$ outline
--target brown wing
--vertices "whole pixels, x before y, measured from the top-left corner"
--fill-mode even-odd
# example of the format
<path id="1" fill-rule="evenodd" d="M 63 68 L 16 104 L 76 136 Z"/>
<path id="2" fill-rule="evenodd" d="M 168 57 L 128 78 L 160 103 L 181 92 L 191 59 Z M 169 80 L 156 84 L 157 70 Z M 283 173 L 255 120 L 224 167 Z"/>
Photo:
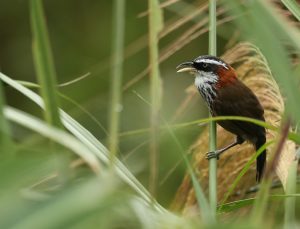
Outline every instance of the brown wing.
<path id="1" fill-rule="evenodd" d="M 218 90 L 217 97 L 215 100 L 212 108 L 213 116 L 239 116 L 248 117 L 264 121 L 264 111 L 262 107 L 257 98 L 251 90 L 241 82 L 238 80 L 231 84 Z M 251 140 L 252 137 L 258 137 L 265 134 L 265 129 L 261 127 L 251 123 L 239 121 L 231 120 L 217 122 L 223 127 L 223 128 L 237 135 L 242 137 L 247 136 L 247 140 Z"/>

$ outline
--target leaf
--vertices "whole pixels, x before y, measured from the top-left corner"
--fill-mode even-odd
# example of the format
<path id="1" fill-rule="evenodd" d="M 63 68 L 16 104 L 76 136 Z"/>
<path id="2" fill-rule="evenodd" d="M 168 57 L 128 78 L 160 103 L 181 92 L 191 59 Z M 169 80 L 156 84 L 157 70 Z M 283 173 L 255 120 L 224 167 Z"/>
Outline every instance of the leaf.
<path id="1" fill-rule="evenodd" d="M 153 17 L 153 19 L 151 23 L 154 28 L 154 31 L 158 34 L 163 28 L 163 12 L 161 8 L 160 9 L 159 1 L 157 0 L 149 0 L 149 11 L 151 16 L 149 17 Z"/>
<path id="2" fill-rule="evenodd" d="M 6 118 L 12 121 L 32 130 L 46 137 L 47 137 L 71 150 L 79 156 L 84 159 L 96 174 L 100 175 L 100 164 L 98 160 L 92 152 L 83 144 L 80 141 L 64 131 L 51 126 L 38 119 L 37 118 L 26 113 L 11 107 L 6 107 L 4 111 Z"/>
<path id="3" fill-rule="evenodd" d="M 75 120 L 60 108 L 60 114 L 62 122 L 66 129 L 71 133 L 80 141 L 100 160 L 105 164 L 109 166 L 109 153 L 106 147 L 98 140 L 86 129 L 82 126 Z M 116 174 L 127 184 L 146 202 L 153 205 L 154 209 L 159 212 L 165 212 L 166 210 L 154 200 L 150 194 L 145 188 L 126 167 L 121 161 L 116 158 L 114 163 Z M 44 109 L 44 102 L 41 97 L 29 89 L 0 72 L 0 79 L 21 93 L 39 106 Z"/>
<path id="4" fill-rule="evenodd" d="M 257 198 L 250 198 L 248 199 L 244 199 L 231 202 L 218 206 L 218 213 L 221 213 L 234 211 L 247 206 L 253 205 L 256 199 Z M 286 201 L 290 199 L 291 198 L 300 197 L 300 194 L 291 194 L 289 195 L 270 195 L 269 198 L 270 200 L 275 201 L 286 199 Z"/>
<path id="5" fill-rule="evenodd" d="M 150 79 L 150 83 L 151 109 L 151 114 L 150 121 L 151 125 L 150 138 L 151 139 L 150 146 L 150 167 L 149 188 L 151 193 L 154 194 L 156 192 L 158 164 L 158 141 L 157 137 L 158 123 L 159 111 L 161 107 L 162 99 L 162 81 L 160 76 L 159 67 L 159 58 L 158 35 L 159 31 L 161 30 L 163 25 L 162 20 L 161 10 L 159 6 L 159 2 L 156 0 L 148 0 L 149 10 L 149 45 Z"/>
<path id="6" fill-rule="evenodd" d="M 30 5 L 31 23 L 33 38 L 33 52 L 35 68 L 36 72 L 41 88 L 40 90 L 45 102 L 45 114 L 47 122 L 51 125 L 59 127 L 61 126 L 61 122 L 59 116 L 58 107 L 58 101 L 56 91 L 56 86 L 57 86 L 55 69 L 51 50 L 49 38 L 46 25 L 45 18 L 42 7 L 42 0 L 31 0 Z"/>
<path id="7" fill-rule="evenodd" d="M 13 148 L 12 150 L 13 143 L 10 137 L 10 133 L 11 135 L 9 124 L 5 118 L 3 112 L 5 104 L 5 99 L 3 91 L 3 86 L 1 82 L 0 85 L 0 151 L 2 155 L 3 156 L 7 156 L 9 157 L 13 155 Z"/>
<path id="8" fill-rule="evenodd" d="M 120 126 L 120 107 L 122 103 L 122 88 L 123 66 L 123 61 L 124 57 L 123 53 L 125 25 L 126 18 L 125 15 L 125 0 L 114 0 L 113 15 L 114 15 L 113 34 L 112 58 L 111 73 L 111 89 L 110 94 L 109 129 L 108 141 L 111 158 L 111 163 L 114 163 L 113 159 L 116 155 L 119 147 L 119 136 L 118 134 Z"/>
<path id="9" fill-rule="evenodd" d="M 298 20 L 299 22 L 300 20 L 300 14 L 299 1 L 298 3 L 294 0 L 281 0 L 284 5 L 288 8 L 291 13 L 292 11 L 292 13 Z"/>

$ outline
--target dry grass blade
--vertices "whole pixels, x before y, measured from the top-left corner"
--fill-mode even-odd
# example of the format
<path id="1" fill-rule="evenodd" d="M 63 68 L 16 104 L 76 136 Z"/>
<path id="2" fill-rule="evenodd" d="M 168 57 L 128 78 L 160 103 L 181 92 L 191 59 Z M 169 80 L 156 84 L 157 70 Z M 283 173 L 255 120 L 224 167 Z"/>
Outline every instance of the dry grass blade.
<path id="1" fill-rule="evenodd" d="M 60 83 L 58 86 L 58 87 L 62 87 L 69 86 L 82 80 L 88 77 L 88 75 L 89 77 L 91 73 L 89 72 L 85 74 L 74 79 L 64 83 Z"/>
<path id="2" fill-rule="evenodd" d="M 279 134 L 278 139 L 276 146 L 273 151 L 269 163 L 270 164 L 267 169 L 263 180 L 260 186 L 260 189 L 255 200 L 253 208 L 251 212 L 251 221 L 255 223 L 257 225 L 261 225 L 261 223 L 263 223 L 267 208 L 267 204 L 268 200 L 273 176 L 272 176 L 278 163 L 280 156 L 283 151 L 286 140 L 287 140 L 290 127 L 291 123 L 290 120 L 286 120 L 288 121 L 284 121 Z"/>
<path id="3" fill-rule="evenodd" d="M 159 7 L 162 9 L 176 3 L 180 1 L 181 0 L 168 0 L 166 1 L 162 3 L 161 3 Z M 149 11 L 146 11 L 142 12 L 138 14 L 138 18 L 140 18 L 148 15 L 149 13 Z"/>
<path id="4" fill-rule="evenodd" d="M 253 90 L 259 99 L 265 110 L 265 118 L 267 123 L 278 126 L 284 110 L 284 103 L 278 87 L 272 76 L 267 64 L 264 58 L 257 48 L 248 43 L 241 43 L 226 52 L 226 53 L 221 57 L 235 68 L 241 80 L 249 87 Z M 254 150 L 250 144 L 243 144 L 228 151 L 218 163 L 218 200 L 222 199 L 228 188 L 237 176 L 243 167 L 253 154 Z M 198 178 L 207 192 L 208 182 L 208 163 L 205 158 L 205 154 L 208 150 L 208 129 L 206 129 L 191 148 L 194 154 L 194 167 L 199 170 L 201 175 Z M 190 177 L 186 175 L 178 191 L 175 199 L 173 203 L 173 208 L 178 210 L 183 209 L 187 212 L 189 208 L 193 207 L 196 203 L 193 189 L 191 184 Z M 295 144 L 288 140 L 284 145 L 284 147 L 275 170 L 283 185 L 285 185 L 289 165 L 294 158 L 293 153 L 295 150 Z M 253 166 L 241 180 L 238 185 L 236 191 L 240 195 L 237 197 L 241 198 L 246 195 L 246 190 L 255 185 L 255 169 Z M 220 127 L 217 128 L 218 144 L 218 148 L 223 146 L 231 142 L 234 136 Z M 272 139 L 276 136 L 276 132 L 268 131 L 267 138 Z M 194 86 L 190 86 L 189 93 L 196 95 Z M 187 99 L 191 102 L 191 95 L 187 95 Z M 231 196 L 229 200 L 234 200 L 236 196 Z M 194 96 L 194 99 L 198 99 L 199 96 Z"/>
<path id="5" fill-rule="evenodd" d="M 184 46 L 189 44 L 189 43 L 205 33 L 208 32 L 208 27 L 204 26 L 206 27 L 201 28 L 203 24 L 207 24 L 208 20 L 209 19 L 205 19 L 205 22 L 201 21 L 202 22 L 192 27 L 188 30 L 180 37 L 176 40 L 170 45 L 166 48 L 162 50 L 162 54 L 160 58 L 161 63 L 162 62 L 164 61 L 176 52 L 183 48 Z M 231 15 L 220 20 L 218 20 L 217 25 L 220 25 L 233 20 L 234 19 Z M 221 11 L 222 13 L 226 11 Z M 220 13 L 220 11 L 217 12 Z"/>
<path id="6" fill-rule="evenodd" d="M 206 10 L 207 10 L 208 6 L 207 4 L 202 5 L 204 6 L 199 6 L 196 10 L 188 14 L 184 17 L 177 20 L 173 23 L 167 24 L 165 29 L 159 34 L 159 38 L 163 38 L 164 37 L 170 33 L 177 29 L 181 26 L 190 21 L 192 21 L 193 18 L 195 18 Z M 197 22 L 196 24 L 198 24 Z"/>
<path id="7" fill-rule="evenodd" d="M 273 156 L 271 161 L 270 159 L 270 164 L 265 174 L 265 179 L 269 179 L 273 178 L 270 176 L 275 172 L 276 168 L 277 167 L 279 162 L 280 156 L 284 148 L 285 142 L 287 141 L 289 130 L 291 125 L 291 121 L 289 118 L 283 126 L 281 131 L 281 135 L 277 145 L 276 150 Z"/>
<path id="8" fill-rule="evenodd" d="M 194 40 L 205 33 L 208 32 L 208 28 L 207 24 L 208 22 L 208 18 L 206 17 L 191 27 L 186 31 L 178 38 L 169 45 L 166 48 L 162 49 L 161 54 L 159 59 L 159 63 L 162 63 L 175 53 L 180 50 Z M 149 73 L 149 67 L 148 65 L 145 69 L 135 76 L 129 81 L 124 85 L 123 90 L 126 90 L 138 82 Z M 218 26 L 233 20 L 235 18 L 231 16 L 229 16 L 221 19 L 216 22 Z M 224 11 L 226 10 L 221 8 L 217 10 L 217 16 L 219 16 L 227 11 Z M 165 35 L 167 34 L 162 34 Z"/>
<path id="9" fill-rule="evenodd" d="M 207 3 L 198 7 L 195 11 L 192 12 L 188 11 L 187 16 L 183 16 L 183 17 L 179 19 L 176 17 L 175 19 L 171 19 L 165 22 L 164 29 L 164 30 L 159 33 L 159 39 L 161 39 L 168 35 L 172 32 L 179 28 L 181 26 L 188 22 L 193 21 L 197 23 L 198 23 L 197 16 L 202 13 L 208 8 L 208 4 Z M 147 47 L 147 39 L 148 39 L 147 35 L 143 35 L 128 45 L 125 50 L 125 58 L 128 58 L 144 48 Z"/>

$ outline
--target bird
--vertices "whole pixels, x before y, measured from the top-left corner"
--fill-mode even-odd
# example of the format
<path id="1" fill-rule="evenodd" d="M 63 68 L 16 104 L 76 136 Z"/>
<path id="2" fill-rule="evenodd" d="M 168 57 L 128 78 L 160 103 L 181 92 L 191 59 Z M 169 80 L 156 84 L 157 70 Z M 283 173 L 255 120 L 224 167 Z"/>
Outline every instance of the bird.
<path id="1" fill-rule="evenodd" d="M 203 99 L 206 103 L 210 112 L 213 117 L 220 116 L 241 116 L 256 119 L 261 121 L 265 121 L 264 116 L 264 110 L 255 93 L 241 81 L 240 81 L 234 68 L 218 57 L 210 55 L 202 55 L 192 61 L 184 62 L 178 65 L 176 69 L 178 73 L 187 72 L 195 76 L 194 83 Z M 236 136 L 235 141 L 223 148 L 207 153 L 206 157 L 209 161 L 212 157 L 219 159 L 220 155 L 229 149 L 246 141 L 252 143 L 257 151 L 266 141 L 266 130 L 264 127 L 248 122 L 236 120 L 222 120 L 216 122 L 222 127 Z M 256 181 L 261 182 L 266 164 L 266 149 L 264 149 L 256 159 Z"/>

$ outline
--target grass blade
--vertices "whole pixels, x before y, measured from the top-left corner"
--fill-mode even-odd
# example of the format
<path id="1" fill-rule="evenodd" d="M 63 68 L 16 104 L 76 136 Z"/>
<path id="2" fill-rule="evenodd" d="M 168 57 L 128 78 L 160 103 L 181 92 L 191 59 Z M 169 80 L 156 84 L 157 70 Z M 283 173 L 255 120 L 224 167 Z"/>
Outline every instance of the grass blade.
<path id="1" fill-rule="evenodd" d="M 257 198 L 247 198 L 249 199 L 244 199 L 227 203 L 225 204 L 220 205 L 218 208 L 219 213 L 229 212 L 234 211 L 247 206 L 252 205 L 253 205 L 256 199 Z M 279 200 L 286 199 L 285 202 L 286 201 L 292 198 L 299 198 L 300 196 L 300 194 L 287 194 L 285 195 L 271 195 L 270 194 L 269 199 L 273 201 Z"/>
<path id="2" fill-rule="evenodd" d="M 78 225 L 92 214 L 98 214 L 98 220 L 104 220 L 105 215 L 107 218 L 109 214 L 113 214 L 110 207 L 119 202 L 122 197 L 125 204 L 127 200 L 122 194 L 118 193 L 117 182 L 108 177 L 105 179 L 94 178 L 81 183 L 80 185 L 74 186 L 70 189 L 62 191 L 60 194 L 38 205 L 30 212 L 32 214 L 24 214 L 21 219 L 19 217 L 10 228 L 20 229 L 43 228 L 80 228 Z M 82 226 L 81 228 L 92 228 L 90 227 Z"/>
<path id="3" fill-rule="evenodd" d="M 56 142 L 70 149 L 86 161 L 90 166 L 95 173 L 99 175 L 100 169 L 100 164 L 97 158 L 89 150 L 86 146 L 69 134 L 64 131 L 48 125 L 42 121 L 26 113 L 11 107 L 6 107 L 4 111 L 6 117 L 10 120 L 32 130 L 37 132 L 42 135 L 47 137 Z"/>
<path id="4" fill-rule="evenodd" d="M 119 130 L 120 109 L 121 105 L 122 81 L 123 54 L 124 33 L 125 27 L 125 0 L 114 0 L 113 14 L 114 16 L 113 36 L 112 59 L 112 70 L 111 93 L 110 115 L 109 132 L 108 140 L 109 142 L 109 148 L 111 155 L 111 163 L 113 163 L 113 158 L 116 156 L 118 148 L 119 138 L 118 134 Z"/>
<path id="5" fill-rule="evenodd" d="M 201 125 L 206 124 L 212 121 L 213 121 L 234 120 L 248 122 L 264 127 L 272 131 L 277 131 L 280 129 L 279 128 L 268 123 L 258 120 L 251 118 L 239 116 L 220 116 L 216 117 L 213 117 L 201 119 L 189 122 L 181 123 L 173 125 L 170 126 L 173 128 L 182 128 L 191 126 L 196 125 Z M 125 136 L 129 135 L 140 134 L 144 133 L 149 132 L 149 128 L 144 128 L 146 129 L 140 129 L 121 133 L 121 136 Z M 300 135 L 296 133 L 292 132 L 289 132 L 288 137 L 291 140 L 298 144 L 300 144 Z M 167 128 L 166 126 L 162 126 L 161 129 L 163 129 Z"/>
<path id="6" fill-rule="evenodd" d="M 291 197 L 293 198 L 288 198 L 285 200 L 284 229 L 297 228 L 296 223 L 295 217 L 296 197 Z M 291 195 L 296 194 L 297 178 L 297 173 L 298 161 L 296 158 L 296 160 L 292 162 L 290 167 L 289 170 L 286 188 L 286 193 L 287 195 Z"/>
<path id="7" fill-rule="evenodd" d="M 33 38 L 33 52 L 35 68 L 38 80 L 41 87 L 40 91 L 45 102 L 45 117 L 47 122 L 51 125 L 59 127 L 61 126 L 58 109 L 58 101 L 56 91 L 56 76 L 50 44 L 49 38 L 48 34 L 44 15 L 42 7 L 42 0 L 30 0 L 30 7 L 31 23 Z"/>
<path id="8" fill-rule="evenodd" d="M 94 137 L 91 133 L 65 112 L 60 109 L 60 113 L 62 122 L 66 129 L 69 131 L 79 140 L 100 160 L 105 164 L 109 166 L 109 152 L 103 144 Z M 165 212 L 166 210 L 154 200 L 150 194 L 147 190 L 135 177 L 127 168 L 121 161 L 116 158 L 114 164 L 117 175 L 127 184 L 146 202 L 153 205 L 154 209 L 159 212 Z M 4 82 L 12 87 L 21 93 L 39 106 L 44 109 L 44 102 L 40 96 L 34 92 L 12 79 L 5 75 L 0 72 L 0 79 Z"/>
<path id="9" fill-rule="evenodd" d="M 215 221 L 214 216 L 210 210 L 210 206 L 206 198 L 203 190 L 197 178 L 196 174 L 195 174 L 191 165 L 181 145 L 172 128 L 165 119 L 161 116 L 160 116 L 166 128 L 166 129 L 174 141 L 182 156 L 187 168 L 192 180 L 193 185 L 195 192 L 198 205 L 200 211 L 204 222 L 210 224 L 214 222 Z M 135 92 L 136 95 L 144 102 L 152 108 L 152 104 L 145 99 L 139 94 Z"/>
<path id="10" fill-rule="evenodd" d="M 288 8 L 291 13 L 292 11 L 292 13 L 300 22 L 300 12 L 299 3 L 298 3 L 294 0 L 281 0 L 284 5 Z"/>
<path id="11" fill-rule="evenodd" d="M 3 114 L 3 109 L 5 104 L 5 100 L 3 90 L 3 86 L 1 82 L 0 84 L 0 151 L 2 155 L 0 156 L 12 156 L 12 142 L 10 138 L 10 130 L 9 125 Z"/>
<path id="12" fill-rule="evenodd" d="M 289 118 L 286 122 L 282 122 L 283 124 L 277 141 L 277 145 L 273 154 L 270 160 L 269 161 L 269 167 L 267 168 L 262 181 L 260 190 L 259 191 L 252 210 L 251 217 L 252 221 L 259 225 L 263 222 L 265 213 L 267 208 L 268 201 L 270 189 L 272 181 L 272 176 L 283 148 L 286 141 L 288 137 L 288 134 L 290 126 L 290 121 Z"/>
<path id="13" fill-rule="evenodd" d="M 221 207 L 219 207 L 219 211 L 223 210 L 222 209 L 222 204 L 223 206 L 229 197 L 233 192 L 235 188 L 238 184 L 244 174 L 248 171 L 250 167 L 255 161 L 258 156 L 269 146 L 274 142 L 269 142 L 265 144 L 251 157 L 251 158 L 245 165 L 241 172 L 239 173 L 237 177 L 229 188 L 228 191 L 225 196 L 223 200 L 222 199 Z"/>
<path id="14" fill-rule="evenodd" d="M 217 158 L 213 158 L 209 160 L 209 193 L 210 209 L 212 212 L 214 219 L 216 215 L 217 201 Z M 216 29 L 216 0 L 210 0 L 209 5 L 209 54 L 212 55 L 216 56 L 217 54 Z M 209 126 L 209 146 L 210 151 L 212 151 L 216 150 L 217 141 L 216 130 L 216 122 L 212 121 Z"/>
<path id="15" fill-rule="evenodd" d="M 158 32 L 162 29 L 163 25 L 162 12 L 159 6 L 158 0 L 148 0 L 149 16 L 149 48 L 150 70 L 150 87 L 151 105 L 152 103 L 150 121 L 151 125 L 150 136 L 151 141 L 150 144 L 150 166 L 149 189 L 150 191 L 155 197 L 157 181 L 158 161 L 158 138 L 157 140 L 159 109 L 160 111 L 162 96 L 162 84 L 159 69 L 159 63 Z"/>
<path id="16" fill-rule="evenodd" d="M 167 127 L 167 129 L 169 133 L 175 142 L 181 153 L 187 168 L 192 180 L 193 185 L 195 192 L 198 205 L 200 211 L 202 216 L 202 220 L 205 222 L 210 224 L 215 222 L 215 218 L 216 210 L 214 210 L 214 211 L 210 209 L 211 207 L 208 202 L 205 196 L 204 192 L 190 163 L 182 148 L 182 147 L 179 141 L 171 127 L 170 127 L 166 121 L 164 121 Z"/>

